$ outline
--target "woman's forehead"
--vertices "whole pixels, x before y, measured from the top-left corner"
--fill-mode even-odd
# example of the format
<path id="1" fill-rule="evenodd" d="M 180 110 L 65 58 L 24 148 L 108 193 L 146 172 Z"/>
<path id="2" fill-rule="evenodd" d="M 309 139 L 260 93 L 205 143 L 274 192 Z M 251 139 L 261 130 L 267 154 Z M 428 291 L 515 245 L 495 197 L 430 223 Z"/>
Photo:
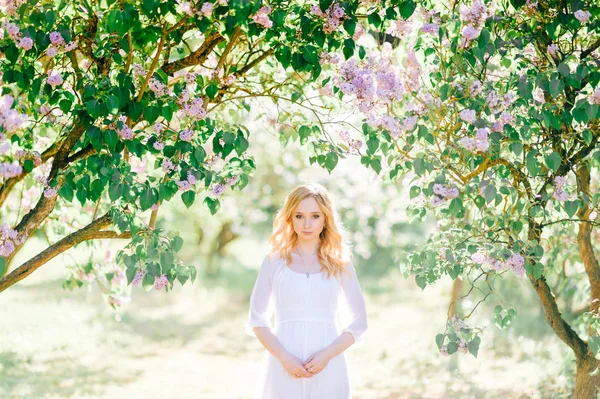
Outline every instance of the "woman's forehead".
<path id="1" fill-rule="evenodd" d="M 321 210 L 317 202 L 313 197 L 309 197 L 302 200 L 295 210 L 296 213 L 319 213 L 322 211 Z"/>

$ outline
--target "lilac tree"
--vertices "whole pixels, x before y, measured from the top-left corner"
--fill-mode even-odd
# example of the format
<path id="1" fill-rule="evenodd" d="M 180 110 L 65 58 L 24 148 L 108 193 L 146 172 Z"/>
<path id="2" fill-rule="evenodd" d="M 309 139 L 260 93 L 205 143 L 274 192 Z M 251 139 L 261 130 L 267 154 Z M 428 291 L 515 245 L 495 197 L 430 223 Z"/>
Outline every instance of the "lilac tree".
<path id="1" fill-rule="evenodd" d="M 303 109 L 290 122 L 294 127 L 323 111 L 305 91 L 322 72 L 318 54 L 342 47 L 349 58 L 356 50 L 350 37 L 356 27 L 358 4 L 341 5 L 323 1 L 320 6 L 281 1 L 262 6 L 259 2 L 192 2 L 160 1 L 91 3 L 84 0 L 67 3 L 13 0 L 4 2 L 0 33 L 0 66 L 2 94 L 0 109 L 0 200 L 2 222 L 0 248 L 0 292 L 18 282 L 57 255 L 82 242 L 98 239 L 127 239 L 131 242 L 109 267 L 86 266 L 75 269 L 65 285 L 78 286 L 102 276 L 102 286 L 112 304 L 124 303 L 127 285 L 142 285 L 147 289 L 170 289 L 177 279 L 182 284 L 195 278 L 196 270 L 175 258 L 184 241 L 175 233 L 154 228 L 161 203 L 180 199 L 187 208 L 199 197 L 214 215 L 220 207 L 219 197 L 229 188 L 243 190 L 255 168 L 255 160 L 247 154 L 251 131 L 241 123 L 231 123 L 231 114 L 250 114 L 249 98 L 267 98 Z M 40 231 L 48 238 L 49 247 L 15 268 L 10 263 L 32 233 Z M 329 152 L 339 147 L 316 125 L 299 129 L 303 141 L 309 135 Z M 315 7 L 326 10 L 315 15 Z M 330 154 L 326 167 L 332 168 Z"/>
<path id="2" fill-rule="evenodd" d="M 214 214 L 227 187 L 243 190 L 255 168 L 255 160 L 247 154 L 252 132 L 242 123 L 232 123 L 231 115 L 261 116 L 250 99 L 263 97 L 282 111 L 274 122 L 286 139 L 297 139 L 309 149 L 310 159 L 330 171 L 346 156 L 359 155 L 363 165 L 390 180 L 410 177 L 411 216 L 421 221 L 429 212 L 440 219 L 439 228 L 403 268 L 423 288 L 446 275 L 470 280 L 473 290 L 490 301 L 505 276 L 529 279 L 554 332 L 572 349 L 577 362 L 576 397 L 595 397 L 598 389 L 598 309 L 600 301 L 600 271 L 592 243 L 598 201 L 596 173 L 600 154 L 597 150 L 600 95 L 598 65 L 598 9 L 577 1 L 481 1 L 440 4 L 407 0 L 333 2 L 245 1 L 186 2 L 162 1 L 89 3 L 85 0 L 59 4 L 16 0 L 5 2 L 0 41 L 2 75 L 0 193 L 3 218 L 0 275 L 34 230 L 65 236 L 0 279 L 0 292 L 22 279 L 56 255 L 86 240 L 120 237 L 131 241 L 112 270 L 95 270 L 92 265 L 73 273 L 69 285 L 79 285 L 101 274 L 112 305 L 124 302 L 124 287 L 133 284 L 160 289 L 195 278 L 195 270 L 174 257 L 184 241 L 180 237 L 154 228 L 161 203 L 180 199 L 187 207 L 199 197 Z M 584 282 L 589 293 L 585 328 L 572 327 L 564 318 L 548 281 L 556 278 L 563 256 L 576 253 L 569 275 Z M 472 312 L 463 318 L 449 314 L 447 330 L 436 338 L 443 355 L 461 351 L 477 355 L 482 330 L 466 324 Z M 505 329 L 516 315 L 516 309 L 500 300 L 493 315 L 498 326 Z M 364 120 L 361 125 L 334 117 L 337 111 L 352 106 Z M 570 234 L 576 241 L 559 242 L 553 238 Z M 77 218 L 65 218 L 67 210 L 80 210 Z"/>
<path id="3" fill-rule="evenodd" d="M 357 136 L 363 136 L 367 149 L 360 154 L 363 164 L 392 179 L 412 175 L 410 214 L 421 221 L 428 213 L 438 217 L 438 228 L 423 249 L 410 254 L 409 261 L 401 266 L 422 289 L 443 277 L 468 279 L 471 287 L 466 296 L 477 293 L 482 297 L 467 316 L 449 315 L 446 330 L 435 338 L 441 353 L 447 355 L 460 351 L 477 355 L 483 329 L 469 326 L 466 322 L 483 300 L 492 300 L 504 277 L 527 278 L 538 295 L 550 327 L 573 351 L 577 365 L 575 397 L 596 398 L 600 381 L 598 366 L 600 286 L 600 270 L 591 237 L 598 210 L 598 113 L 600 101 L 598 7 L 587 7 L 583 2 L 525 1 L 484 2 L 479 0 L 449 6 L 424 4 L 417 14 L 388 23 L 370 18 L 368 28 L 386 32 L 386 36 L 370 35 L 366 56 L 353 57 L 328 69 L 332 80 L 323 81 L 323 91 L 354 105 L 365 121 Z M 547 283 L 565 275 L 564 259 L 571 254 L 570 280 L 583 282 L 588 304 L 581 327 L 570 325 L 560 311 L 558 298 Z M 507 327 L 517 314 L 511 305 L 499 297 L 494 313 L 497 327 Z M 554 240 L 557 235 L 577 237 L 571 240 Z M 325 58 L 336 61 L 337 55 L 328 53 Z"/>

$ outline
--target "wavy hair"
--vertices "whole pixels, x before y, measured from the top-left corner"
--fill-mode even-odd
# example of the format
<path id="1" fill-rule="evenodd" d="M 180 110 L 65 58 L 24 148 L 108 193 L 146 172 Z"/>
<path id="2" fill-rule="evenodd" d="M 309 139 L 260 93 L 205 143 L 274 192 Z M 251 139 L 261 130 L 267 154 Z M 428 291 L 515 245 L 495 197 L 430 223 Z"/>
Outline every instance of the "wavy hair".
<path id="1" fill-rule="evenodd" d="M 273 231 L 269 239 L 271 250 L 270 254 L 278 254 L 281 258 L 286 260 L 288 267 L 291 262 L 291 253 L 298 241 L 298 237 L 293 227 L 292 217 L 300 202 L 309 197 L 314 198 L 325 218 L 324 227 L 319 236 L 318 258 L 324 272 L 330 277 L 334 275 L 341 275 L 347 264 L 351 259 L 351 254 L 349 246 L 344 237 L 344 231 L 334 206 L 326 189 L 320 184 L 299 185 L 287 195 L 283 206 L 276 214 L 273 224 Z"/>

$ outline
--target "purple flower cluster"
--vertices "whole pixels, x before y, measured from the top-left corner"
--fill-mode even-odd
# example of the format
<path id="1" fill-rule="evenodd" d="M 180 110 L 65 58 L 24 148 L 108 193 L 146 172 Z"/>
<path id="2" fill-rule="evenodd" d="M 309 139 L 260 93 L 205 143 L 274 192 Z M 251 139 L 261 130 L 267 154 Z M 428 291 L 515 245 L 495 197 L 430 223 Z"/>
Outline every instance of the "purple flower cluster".
<path id="1" fill-rule="evenodd" d="M 10 178 L 18 176 L 23 172 L 23 169 L 21 165 L 8 162 L 2 162 L 4 163 L 0 163 L 0 177 L 7 179 Z"/>
<path id="2" fill-rule="evenodd" d="M 7 257 L 11 255 L 14 251 L 16 247 L 24 243 L 27 237 L 27 234 L 23 234 L 19 235 L 17 231 L 13 229 L 7 224 L 3 224 L 0 228 L 0 256 Z"/>
<path id="3" fill-rule="evenodd" d="M 314 14 L 326 20 L 325 24 L 323 28 L 324 33 L 330 34 L 337 29 L 345 17 L 346 17 L 345 12 L 339 3 L 333 3 L 324 13 L 318 5 L 311 6 L 310 11 Z"/>
<path id="4" fill-rule="evenodd" d="M 477 151 L 484 152 L 488 151 L 489 145 L 488 134 L 488 130 L 485 128 L 481 128 L 477 130 L 475 139 L 468 137 L 464 137 L 459 140 L 459 143 L 466 149 L 470 151 Z"/>
<path id="5" fill-rule="evenodd" d="M 120 295 L 116 294 L 110 294 L 108 298 L 108 303 L 116 307 L 122 306 L 128 304 L 133 299 L 129 296 Z"/>
<path id="6" fill-rule="evenodd" d="M 438 183 L 435 183 L 433 186 L 434 195 L 431 200 L 431 205 L 435 207 L 440 205 L 444 202 L 452 199 L 458 197 L 459 191 L 457 187 Z"/>
<path id="7" fill-rule="evenodd" d="M 169 282 L 167 277 L 164 273 L 163 275 L 155 277 L 154 288 L 157 290 L 162 290 L 168 283 Z"/>
<path id="8" fill-rule="evenodd" d="M 402 122 L 389 115 L 378 113 L 387 109 L 388 105 L 401 99 L 406 92 L 407 84 L 411 87 L 418 87 L 420 73 L 420 67 L 418 63 L 409 53 L 405 62 L 405 79 L 396 71 L 389 58 L 381 57 L 378 62 L 374 57 L 370 56 L 359 65 L 356 59 L 351 59 L 339 66 L 339 76 L 334 77 L 333 82 L 344 94 L 355 96 L 355 102 L 361 112 L 365 114 L 370 125 L 377 128 L 381 127 L 387 130 L 393 138 L 398 138 L 402 132 L 412 130 L 416 126 L 417 116 L 407 116 Z M 422 107 L 414 107 L 410 110 L 418 112 L 423 111 Z M 432 97 L 428 102 L 433 102 Z"/>
<path id="9" fill-rule="evenodd" d="M 591 16 L 591 13 L 588 11 L 581 10 L 577 10 L 574 14 L 575 18 L 584 24 L 587 24 Z"/>
<path id="10" fill-rule="evenodd" d="M 204 101 L 200 98 L 195 98 L 190 101 L 189 92 L 185 88 L 181 94 L 177 101 L 180 107 L 182 114 L 189 117 L 194 120 L 204 120 L 207 114 L 204 108 Z"/>
<path id="11" fill-rule="evenodd" d="M 600 87 L 597 87 L 589 98 L 588 100 L 590 102 L 588 103 L 600 105 Z"/>
<path id="12" fill-rule="evenodd" d="M 117 266 L 115 266 L 111 271 L 112 274 L 113 272 L 113 276 L 111 280 L 111 284 L 119 286 L 120 285 L 126 285 L 127 283 L 127 279 L 125 271 L 121 268 Z"/>
<path id="13" fill-rule="evenodd" d="M 177 0 L 178 3 L 182 11 L 187 15 L 192 16 L 196 15 L 200 17 L 208 18 L 213 15 L 214 8 L 214 4 L 210 2 L 206 1 L 202 3 L 201 9 L 196 9 L 190 2 Z M 218 5 L 228 5 L 228 0 L 218 0 Z"/>
<path id="14" fill-rule="evenodd" d="M 342 131 L 339 135 L 345 143 L 349 146 L 350 150 L 353 150 L 357 152 L 361 149 L 364 144 L 362 140 L 358 140 L 354 139 L 350 136 L 350 133 L 346 131 Z"/>
<path id="15" fill-rule="evenodd" d="M 9 95 L 5 95 L 0 98 L 0 125 L 3 129 L 4 133 L 10 133 L 15 131 L 22 127 L 22 126 L 27 120 L 27 115 L 18 113 L 15 109 L 12 108 L 14 102 L 14 98 Z M 5 135 L 0 136 L 0 141 L 5 140 Z"/>
<path id="16" fill-rule="evenodd" d="M 162 160 L 161 166 L 164 172 L 168 173 L 175 170 L 176 168 L 176 167 L 171 160 L 172 159 L 166 158 Z"/>
<path id="17" fill-rule="evenodd" d="M 267 6 L 263 6 L 258 10 L 256 14 L 251 17 L 254 21 L 254 22 L 266 28 L 270 28 L 273 26 L 273 22 L 269 19 L 269 14 L 272 10 L 271 7 Z"/>
<path id="18" fill-rule="evenodd" d="M 460 111 L 459 115 L 462 120 L 469 123 L 474 123 L 476 119 L 476 112 L 473 110 L 467 109 Z"/>
<path id="19" fill-rule="evenodd" d="M 50 86 L 55 87 L 60 85 L 63 83 L 63 79 L 61 73 L 59 72 L 54 71 L 50 69 L 47 74 L 48 74 L 47 82 Z"/>
<path id="20" fill-rule="evenodd" d="M 50 57 L 55 57 L 57 54 L 67 52 L 74 50 L 77 46 L 76 42 L 71 41 L 67 45 L 64 39 L 60 33 L 56 31 L 50 33 L 50 45 L 47 50 L 47 55 Z"/>
<path id="21" fill-rule="evenodd" d="M 1 6 L 5 9 L 6 14 L 14 16 L 18 16 L 18 10 L 22 4 L 26 3 L 28 1 L 26 0 L 3 0 L 1 1 L 0 2 L 0 6 Z M 0 40 L 3 38 L 1 33 L 0 35 Z"/>
<path id="22" fill-rule="evenodd" d="M 493 10 L 487 8 L 483 1 L 479 0 L 473 1 L 471 8 L 465 5 L 461 5 L 459 10 L 460 14 L 460 18 L 464 25 L 463 26 L 461 33 L 463 37 L 463 46 L 468 46 L 470 42 L 478 37 L 487 17 L 492 14 Z"/>
<path id="23" fill-rule="evenodd" d="M 143 279 L 147 272 L 148 271 L 144 270 L 138 269 L 131 283 L 134 287 L 140 286 L 142 283 Z"/>
<path id="24" fill-rule="evenodd" d="M 568 194 L 564 191 L 563 187 L 565 186 L 566 180 L 566 176 L 556 176 L 554 180 L 555 188 L 553 195 L 554 196 L 552 197 L 561 202 L 564 202 L 568 200 Z"/>
<path id="25" fill-rule="evenodd" d="M 504 262 L 492 257 L 487 255 L 482 252 L 475 252 L 471 257 L 472 261 L 477 264 L 484 264 L 488 266 L 492 269 L 498 272 L 502 271 L 504 268 L 512 270 L 517 276 L 522 277 L 525 275 L 524 262 L 524 258 L 519 253 L 513 252 L 508 259 Z"/>
<path id="26" fill-rule="evenodd" d="M 392 21 L 390 27 L 386 30 L 386 34 L 402 39 L 406 39 L 411 33 L 413 28 L 411 20 L 404 20 L 403 18 L 399 17 L 396 21 Z"/>
<path id="27" fill-rule="evenodd" d="M 160 97 L 171 94 L 171 91 L 169 87 L 161 82 L 157 79 L 153 77 L 151 78 L 150 78 L 148 82 L 148 86 L 152 91 L 155 95 L 156 97 Z"/>
<path id="28" fill-rule="evenodd" d="M 183 141 L 190 142 L 194 134 L 194 131 L 190 129 L 188 129 L 180 132 L 179 138 Z"/>
<path id="29" fill-rule="evenodd" d="M 490 130 L 494 132 L 502 132 L 505 125 L 513 125 L 514 123 L 514 117 L 509 113 L 505 111 L 503 111 L 496 121 L 490 126 Z"/>
<path id="30" fill-rule="evenodd" d="M 130 140 L 134 137 L 134 133 L 132 129 L 127 125 L 127 115 L 120 115 L 117 121 L 113 122 L 109 125 L 109 129 L 115 130 L 122 139 L 126 140 Z M 119 129 L 119 125 L 121 126 Z"/>
<path id="31" fill-rule="evenodd" d="M 425 23 L 421 28 L 421 32 L 422 32 L 427 34 L 438 35 L 439 30 L 440 26 L 436 23 Z"/>
<path id="32" fill-rule="evenodd" d="M 34 43 L 32 38 L 23 35 L 20 31 L 19 27 L 14 23 L 4 21 L 1 28 L 7 31 L 8 35 L 14 42 L 16 46 L 25 50 L 26 51 L 30 50 L 33 46 Z M 4 30 L 0 30 L 0 40 L 4 38 Z"/>
<path id="33" fill-rule="evenodd" d="M 239 176 L 233 176 L 225 179 L 225 183 L 215 183 L 212 187 L 211 192 L 211 196 L 216 198 L 222 195 L 226 189 L 228 187 L 233 185 L 239 181 Z"/>
<path id="34" fill-rule="evenodd" d="M 508 108 L 515 102 L 516 98 L 515 93 L 509 92 L 502 96 L 498 96 L 498 94 L 494 91 L 490 91 L 486 98 L 486 103 L 489 108 L 492 112 L 492 113 L 496 114 Z"/>

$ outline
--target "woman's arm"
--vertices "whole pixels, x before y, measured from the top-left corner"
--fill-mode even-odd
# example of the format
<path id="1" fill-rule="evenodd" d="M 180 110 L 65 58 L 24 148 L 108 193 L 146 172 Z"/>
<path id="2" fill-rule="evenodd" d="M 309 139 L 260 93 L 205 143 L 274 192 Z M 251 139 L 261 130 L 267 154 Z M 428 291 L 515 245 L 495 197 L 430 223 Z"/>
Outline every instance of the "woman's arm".
<path id="1" fill-rule="evenodd" d="M 339 337 L 333 342 L 325 348 L 315 353 L 311 356 L 303 363 L 307 371 L 312 374 L 317 374 L 324 369 L 330 360 L 343 352 L 351 346 L 358 343 L 354 346 L 362 344 L 362 338 L 368 327 L 367 322 L 367 316 L 365 303 L 355 271 L 354 266 L 350 262 L 348 266 L 348 272 L 342 276 L 341 285 L 345 300 L 351 313 L 353 318 L 347 327 L 343 329 Z"/>
<path id="2" fill-rule="evenodd" d="M 272 278 L 275 267 L 272 261 L 265 257 L 258 274 L 250 299 L 250 306 L 248 320 L 245 331 L 249 335 L 255 336 L 268 351 L 281 363 L 284 368 L 291 376 L 299 378 L 301 377 L 310 378 L 312 375 L 307 372 L 303 366 L 300 360 L 288 353 L 271 330 L 271 324 L 270 320 L 273 312 L 272 299 Z"/>
<path id="3" fill-rule="evenodd" d="M 257 338 L 261 343 L 276 359 L 280 360 L 289 354 L 285 348 L 281 344 L 277 337 L 273 334 L 270 328 L 264 327 L 254 327 L 253 330 Z"/>

